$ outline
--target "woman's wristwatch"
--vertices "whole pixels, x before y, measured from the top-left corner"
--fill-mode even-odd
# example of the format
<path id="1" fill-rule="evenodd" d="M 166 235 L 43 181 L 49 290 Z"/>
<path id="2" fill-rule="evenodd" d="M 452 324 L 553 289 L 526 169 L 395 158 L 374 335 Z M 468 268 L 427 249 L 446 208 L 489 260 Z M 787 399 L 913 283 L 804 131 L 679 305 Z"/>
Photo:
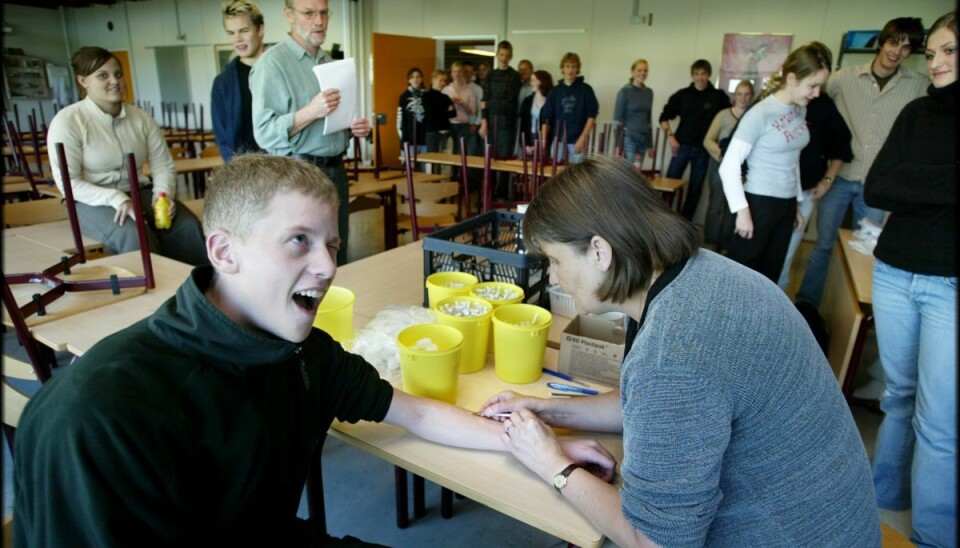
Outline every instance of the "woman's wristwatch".
<path id="1" fill-rule="evenodd" d="M 834 181 L 834 178 L 830 176 L 825 176 L 821 179 L 823 180 L 830 184 Z"/>

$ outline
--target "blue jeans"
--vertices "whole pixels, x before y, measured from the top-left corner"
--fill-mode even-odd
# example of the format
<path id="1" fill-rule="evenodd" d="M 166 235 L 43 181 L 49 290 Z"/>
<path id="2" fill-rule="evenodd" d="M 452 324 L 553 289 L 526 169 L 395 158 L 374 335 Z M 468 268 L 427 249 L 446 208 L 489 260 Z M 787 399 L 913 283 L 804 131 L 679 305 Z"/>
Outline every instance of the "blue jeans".
<path id="1" fill-rule="evenodd" d="M 820 199 L 817 220 L 818 240 L 808 260 L 803 280 L 796 296 L 796 302 L 807 302 L 818 308 L 822 297 L 826 275 L 834 245 L 845 214 L 849 205 L 853 205 L 854 225 L 865 217 L 879 224 L 883 223 L 884 214 L 883 210 L 868 207 L 863 200 L 863 184 L 858 181 L 851 181 L 838 176 L 824 196 Z"/>
<path id="2" fill-rule="evenodd" d="M 568 153 L 567 157 L 568 163 L 573 164 L 579 163 L 582 161 L 583 157 L 582 153 L 575 153 L 575 144 L 567 144 Z"/>
<path id="3" fill-rule="evenodd" d="M 798 208 L 804 219 L 804 226 L 802 230 L 792 234 L 784 264 L 778 283 L 779 287 L 786 292 L 789 281 L 789 273 L 795 253 L 804 235 L 809 224 L 810 217 L 813 211 L 815 203 L 812 189 L 803 191 L 804 200 L 798 203 Z M 711 193 L 714 188 L 711 187 Z"/>
<path id="4" fill-rule="evenodd" d="M 643 164 L 647 148 L 648 148 L 642 140 L 633 140 L 630 136 L 625 134 L 624 137 L 624 158 L 633 164 L 638 155 L 640 163 Z"/>
<path id="5" fill-rule="evenodd" d="M 879 507 L 900 510 L 912 507 L 913 531 L 910 539 L 920 546 L 953 546 L 956 540 L 956 488 L 957 408 L 955 399 L 957 387 L 957 278 L 913 274 L 876 260 L 873 276 L 872 296 L 879 351 L 887 385 L 880 404 L 885 416 L 878 432 L 872 466 Z"/>
<path id="6" fill-rule="evenodd" d="M 703 146 L 697 146 L 681 144 L 677 154 L 673 156 L 670 162 L 666 177 L 681 179 L 689 163 L 691 168 L 690 177 L 687 185 L 686 198 L 681 213 L 686 219 L 691 220 L 696 211 L 707 171 L 710 155 Z"/>

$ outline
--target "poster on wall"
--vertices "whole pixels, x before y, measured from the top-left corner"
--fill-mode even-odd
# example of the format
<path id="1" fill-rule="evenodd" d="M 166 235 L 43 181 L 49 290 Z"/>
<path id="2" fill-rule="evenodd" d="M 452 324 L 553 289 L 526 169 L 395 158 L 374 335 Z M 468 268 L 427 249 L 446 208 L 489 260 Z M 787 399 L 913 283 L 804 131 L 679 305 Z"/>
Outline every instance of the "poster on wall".
<path id="1" fill-rule="evenodd" d="M 727 33 L 724 37 L 720 74 L 719 88 L 732 95 L 741 80 L 751 80 L 757 93 L 759 93 L 769 76 L 778 71 L 790 51 L 792 40 L 792 34 L 732 33 Z"/>

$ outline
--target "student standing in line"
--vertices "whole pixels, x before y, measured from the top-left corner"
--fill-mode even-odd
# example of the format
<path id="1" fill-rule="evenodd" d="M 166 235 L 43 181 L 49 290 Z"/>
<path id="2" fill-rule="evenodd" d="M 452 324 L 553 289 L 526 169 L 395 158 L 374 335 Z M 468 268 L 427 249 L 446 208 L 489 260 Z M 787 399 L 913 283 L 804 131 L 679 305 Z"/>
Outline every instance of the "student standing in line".
<path id="1" fill-rule="evenodd" d="M 533 151 L 533 142 L 540 137 L 540 112 L 553 85 L 552 76 L 546 71 L 541 70 L 536 72 L 530 77 L 531 86 L 534 90 L 533 94 L 527 97 L 522 104 L 520 113 L 521 121 L 521 130 L 524 135 L 527 146 L 526 155 L 531 158 Z M 550 147 L 546 142 L 541 142 L 541 150 L 546 150 Z"/>
<path id="2" fill-rule="evenodd" d="M 642 165 L 646 153 L 653 158 L 651 121 L 652 115 L 653 91 L 644 84 L 650 67 L 645 59 L 637 59 L 631 67 L 631 80 L 617 93 L 613 119 L 624 128 L 624 140 L 623 149 L 625 158 L 636 165 Z"/>
<path id="3" fill-rule="evenodd" d="M 725 92 L 715 88 L 709 81 L 712 71 L 712 65 L 706 59 L 699 59 L 691 65 L 692 84 L 678 91 L 669 98 L 659 118 L 660 125 L 667 137 L 667 141 L 671 149 L 672 157 L 667 172 L 667 177 L 681 179 L 689 163 L 690 177 L 687 184 L 686 196 L 681 214 L 690 221 L 695 214 L 699 201 L 703 184 L 707 171 L 709 156 L 703 146 L 703 140 L 712 121 L 717 113 L 730 106 L 730 99 Z M 672 129 L 670 121 L 678 117 L 681 119 L 675 133 Z"/>
<path id="4" fill-rule="evenodd" d="M 800 175 L 804 199 L 797 204 L 804 219 L 809 220 L 817 203 L 827 191 L 837 176 L 843 164 L 852 160 L 851 133 L 832 99 L 826 94 L 821 94 L 807 105 L 806 119 L 810 134 L 810 143 L 800 152 Z M 792 235 L 778 283 L 785 292 L 789 283 L 789 276 L 795 253 L 805 231 L 795 231 Z"/>
<path id="5" fill-rule="evenodd" d="M 599 110 L 598 102 L 592 87 L 584 82 L 584 77 L 580 76 L 581 66 L 579 55 L 568 51 L 561 60 L 560 67 L 564 78 L 553 87 L 540 113 L 541 119 L 541 136 L 562 142 L 566 136 L 567 150 L 559 153 L 571 163 L 577 163 L 581 160 L 587 138 L 594 126 Z"/>
<path id="6" fill-rule="evenodd" d="M 780 276 L 792 231 L 801 231 L 805 221 L 796 203 L 803 199 L 799 171 L 799 154 L 811 139 L 805 119 L 806 105 L 819 94 L 829 75 L 832 57 L 827 47 L 818 42 L 811 42 L 789 53 L 779 73 L 772 75 L 756 103 L 742 116 L 719 169 L 730 211 L 736 215 L 734 235 L 730 242 L 728 257 L 761 273 L 776 283 Z M 741 166 L 745 161 L 748 167 L 745 184 Z"/>
<path id="7" fill-rule="evenodd" d="M 938 19 L 930 29 L 925 52 L 931 84 L 926 96 L 910 102 L 896 119 L 865 180 L 864 197 L 867 205 L 891 212 L 876 246 L 872 298 L 880 357 L 887 383 L 880 405 L 885 414 L 877 436 L 872 464 L 879 507 L 894 510 L 912 509 L 913 529 L 910 540 L 920 546 L 952 546 L 957 542 L 957 290 L 956 236 L 958 164 L 957 160 L 957 12 L 951 12 Z"/>
<path id="8" fill-rule="evenodd" d="M 852 134 L 853 160 L 843 166 L 820 201 L 817 218 L 817 242 L 808 260 L 803 279 L 795 301 L 819 307 L 830 259 L 842 221 L 849 207 L 853 208 L 854 226 L 865 217 L 879 224 L 883 223 L 884 211 L 866 206 L 863 200 L 863 181 L 884 142 L 895 119 L 906 104 L 923 95 L 929 83 L 928 77 L 901 65 L 912 52 L 922 47 L 924 31 L 920 18 L 897 18 L 888 22 L 878 36 L 876 58 L 861 65 L 852 65 L 838 70 L 829 81 L 825 90 L 835 102 Z"/>
<path id="9" fill-rule="evenodd" d="M 455 154 L 460 154 L 460 139 L 463 138 L 469 154 L 472 137 L 470 127 L 470 118 L 478 111 L 478 102 L 473 90 L 469 84 L 461 62 L 457 61 L 450 66 L 450 81 L 443 89 L 443 93 L 449 97 L 453 103 L 456 111 L 456 116 L 450 119 L 451 128 L 450 132 L 453 142 L 453 150 Z"/>
<path id="10" fill-rule="evenodd" d="M 725 252 L 729 245 L 729 241 L 733 234 L 734 226 L 734 218 L 730 211 L 723 189 L 723 185 L 719 173 L 719 168 L 723 155 L 721 143 L 728 143 L 735 127 L 752 102 L 755 93 L 753 85 L 750 80 L 744 79 L 737 84 L 734 94 L 734 102 L 731 107 L 720 112 L 715 116 L 704 138 L 703 144 L 711 158 L 708 169 L 709 199 L 704 228 L 704 240 L 707 245 L 713 246 L 714 251 Z"/>
<path id="11" fill-rule="evenodd" d="M 338 190 L 315 165 L 287 157 L 250 154 L 236 157 L 219 171 L 207 191 L 204 213 L 205 247 L 211 265 L 195 268 L 176 293 L 151 316 L 95 344 L 79 361 L 55 376 L 29 402 L 19 422 L 15 447 L 14 539 L 18 547 L 131 546 L 367 546 L 356 538 L 317 538 L 316 526 L 297 518 L 297 510 L 312 458 L 322 447 L 333 420 L 387 422 L 438 443 L 483 450 L 504 451 L 501 425 L 449 404 L 409 395 L 389 385 L 364 358 L 347 352 L 326 333 L 312 326 L 318 306 L 336 277 L 338 237 Z M 593 440 L 569 440 L 562 449 L 574 462 L 597 465 L 607 481 L 612 478 L 616 460 Z"/>
<path id="12" fill-rule="evenodd" d="M 50 166 L 58 166 L 60 161 L 54 144 L 63 143 L 82 234 L 101 242 L 111 255 L 141 249 L 135 222 L 135 209 L 139 209 L 147 220 L 147 241 L 151 251 L 191 265 L 206 264 L 202 227 L 192 212 L 176 199 L 177 183 L 174 163 L 166 141 L 155 120 L 136 106 L 123 103 L 126 87 L 123 69 L 114 54 L 100 47 L 82 47 L 70 58 L 81 100 L 60 110 L 50 123 L 47 139 Z M 155 229 L 153 206 L 162 192 L 170 203 L 169 214 L 173 222 L 169 229 Z M 140 186 L 140 203 L 134 204 L 130 195 L 125 158 L 126 153 L 134 153 Z M 60 169 L 53 169 L 53 176 L 58 189 L 64 192 Z M 150 163 L 151 178 L 142 174 L 143 163 Z"/>
<path id="13" fill-rule="evenodd" d="M 498 43 L 496 52 L 497 66 L 484 81 L 484 105 L 479 133 L 480 138 L 487 139 L 489 133 L 496 129 L 496 134 L 490 137 L 489 141 L 496 146 L 493 152 L 494 157 L 503 159 L 511 157 L 515 148 L 519 91 L 522 84 L 519 73 L 509 65 L 513 55 L 513 45 L 505 40 Z M 501 171 L 496 177 L 494 193 L 497 197 L 504 198 L 511 202 L 514 198 L 514 188 L 510 182 L 511 174 Z"/>
<path id="14" fill-rule="evenodd" d="M 518 99 L 518 104 L 523 102 L 525 98 L 533 94 L 534 91 L 530 80 L 535 70 L 533 63 L 527 59 L 523 59 L 518 63 L 517 68 L 522 83 Z"/>
<path id="15" fill-rule="evenodd" d="M 319 167 L 335 184 L 340 194 L 339 233 L 342 244 L 339 249 L 338 264 L 346 264 L 348 260 L 349 214 L 349 183 L 343 161 L 351 137 L 365 138 L 370 132 L 370 122 L 365 118 L 356 118 L 346 130 L 325 134 L 326 118 L 340 105 L 340 90 L 332 87 L 321 91 L 313 69 L 318 64 L 334 60 L 322 50 L 332 12 L 329 8 L 329 0 L 284 0 L 284 14 L 291 28 L 287 36 L 264 53 L 251 71 L 250 86 L 253 99 L 254 135 L 260 147 L 271 154 L 301 158 Z"/>
<path id="16" fill-rule="evenodd" d="M 237 54 L 214 80 L 211 95 L 211 114 L 215 138 L 222 157 L 226 162 L 237 152 L 260 151 L 254 136 L 252 116 L 252 97 L 249 85 L 251 67 L 265 50 L 263 39 L 265 29 L 263 16 L 256 4 L 247 0 L 234 0 L 222 8 L 223 26 Z"/>
<path id="17" fill-rule="evenodd" d="M 458 114 L 451 99 L 441 92 L 447 84 L 447 73 L 442 70 L 436 70 L 431 75 L 431 87 L 423 93 L 423 100 L 425 115 L 424 121 L 427 152 L 437 152 L 445 150 L 451 125 L 450 120 Z"/>
<path id="18" fill-rule="evenodd" d="M 402 143 L 408 143 L 412 146 L 416 145 L 417 153 L 427 152 L 424 122 L 425 114 L 423 102 L 423 76 L 420 67 L 413 67 L 408 70 L 407 77 L 408 86 L 400 96 L 397 115 L 397 130 Z"/>
<path id="19" fill-rule="evenodd" d="M 619 388 L 598 396 L 564 399 L 544 399 L 508 392 L 497 394 L 480 407 L 482 416 L 509 411 L 502 438 L 515 457 L 556 490 L 617 546 L 880 546 L 880 524 L 866 450 L 834 374 L 802 317 L 777 287 L 758 274 L 699 246 L 698 230 L 671 209 L 635 168 L 623 159 L 596 155 L 563 170 L 539 190 L 523 218 L 526 249 L 550 259 L 550 280 L 572 295 L 578 313 L 621 312 L 641 325 L 622 364 Z M 588 473 L 559 445 L 551 427 L 623 434 L 622 486 L 608 485 Z"/>

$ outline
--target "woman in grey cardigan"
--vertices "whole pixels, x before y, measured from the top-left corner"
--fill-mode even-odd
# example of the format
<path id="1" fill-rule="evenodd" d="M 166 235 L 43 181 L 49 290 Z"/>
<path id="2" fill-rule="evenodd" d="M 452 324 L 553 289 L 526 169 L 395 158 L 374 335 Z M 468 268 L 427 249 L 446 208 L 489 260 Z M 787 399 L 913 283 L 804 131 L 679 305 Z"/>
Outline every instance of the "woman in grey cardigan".
<path id="1" fill-rule="evenodd" d="M 704 546 L 880 546 L 880 525 L 871 475 L 863 443 L 831 369 L 802 317 L 775 284 L 752 270 L 698 246 L 699 236 L 694 226 L 671 210 L 627 161 L 598 156 L 564 170 L 540 190 L 524 216 L 524 239 L 529 249 L 550 259 L 550 280 L 572 295 L 579 313 L 622 312 L 640 326 L 623 363 L 619 388 L 602 395 L 567 399 L 540 399 L 508 391 L 492 397 L 481 407 L 481 415 L 511 412 L 504 422 L 504 443 L 523 464 L 550 483 L 618 546 Z M 622 485 L 612 485 L 579 467 L 558 443 L 550 426 L 623 434 Z"/>

